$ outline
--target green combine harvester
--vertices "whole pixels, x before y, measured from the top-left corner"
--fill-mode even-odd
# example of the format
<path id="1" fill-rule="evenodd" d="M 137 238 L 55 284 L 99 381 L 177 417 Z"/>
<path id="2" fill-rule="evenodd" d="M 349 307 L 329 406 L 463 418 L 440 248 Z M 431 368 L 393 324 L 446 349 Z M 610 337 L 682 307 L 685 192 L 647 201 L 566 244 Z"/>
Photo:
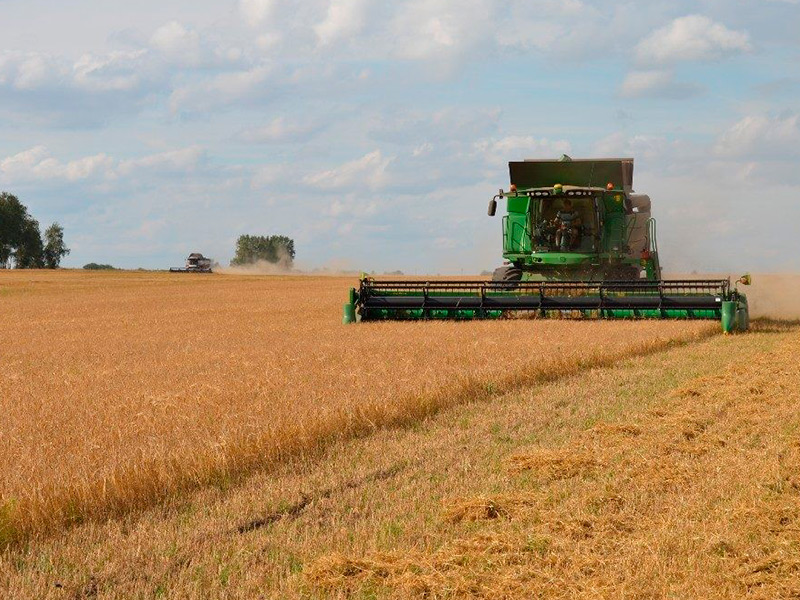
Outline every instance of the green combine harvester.
<path id="1" fill-rule="evenodd" d="M 564 156 L 557 160 L 528 160 L 509 163 L 510 185 L 507 191 L 501 190 L 490 200 L 488 214 L 494 217 L 499 201 L 505 201 L 507 213 L 502 220 L 504 265 L 494 271 L 492 280 L 451 281 L 381 280 L 363 276 L 358 289 L 351 287 L 349 300 L 344 306 L 344 322 L 383 320 L 458 319 L 490 319 L 532 314 L 539 317 L 697 319 L 720 319 L 724 332 L 745 331 L 749 323 L 747 298 L 736 286 L 751 283 L 747 274 L 732 285 L 729 279 L 701 280 L 662 280 L 656 236 L 656 222 L 651 216 L 651 198 L 633 192 L 633 159 L 574 159 Z"/>

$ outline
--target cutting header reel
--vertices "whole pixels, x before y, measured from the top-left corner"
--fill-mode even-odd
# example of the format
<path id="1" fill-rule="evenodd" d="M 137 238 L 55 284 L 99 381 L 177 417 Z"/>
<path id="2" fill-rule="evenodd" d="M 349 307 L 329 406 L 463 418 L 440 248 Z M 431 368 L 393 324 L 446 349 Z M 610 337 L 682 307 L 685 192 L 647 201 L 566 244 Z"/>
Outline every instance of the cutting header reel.
<path id="1" fill-rule="evenodd" d="M 745 331 L 749 324 L 747 299 L 729 279 L 705 280 L 626 281 L 504 282 L 479 280 L 471 281 L 415 281 L 411 280 L 381 281 L 368 277 L 361 277 L 359 288 L 351 288 L 349 302 L 344 305 L 344 322 L 391 320 L 462 320 L 525 317 L 545 318 L 660 319 L 705 319 L 720 320 L 724 332 Z M 737 283 L 745 283 L 745 276 Z"/>

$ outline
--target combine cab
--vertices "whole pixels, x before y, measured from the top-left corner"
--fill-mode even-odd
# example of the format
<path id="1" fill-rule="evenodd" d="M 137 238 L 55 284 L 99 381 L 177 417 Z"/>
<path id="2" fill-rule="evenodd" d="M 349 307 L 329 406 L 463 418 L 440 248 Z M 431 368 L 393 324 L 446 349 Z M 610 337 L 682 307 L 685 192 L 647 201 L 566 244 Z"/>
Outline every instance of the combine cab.
<path id="1" fill-rule="evenodd" d="M 192 273 L 212 273 L 212 260 L 203 256 L 201 253 L 192 253 L 186 258 L 186 263 L 184 267 L 171 267 L 169 272 Z"/>
<path id="2" fill-rule="evenodd" d="M 478 319 L 507 317 L 525 313 L 546 317 L 698 319 L 719 319 L 725 332 L 748 329 L 747 297 L 738 291 L 738 283 L 749 284 L 749 275 L 731 285 L 730 280 L 662 280 L 656 237 L 656 224 L 650 213 L 651 203 L 647 195 L 632 193 L 633 159 L 603 159 L 573 160 L 565 156 L 558 160 L 509 162 L 511 184 L 508 191 L 502 190 L 490 200 L 488 214 L 494 217 L 499 201 L 505 201 L 507 212 L 502 221 L 504 266 L 495 270 L 491 281 L 379 281 L 363 277 L 358 289 L 352 288 L 343 321 L 399 319 Z"/>
<path id="3" fill-rule="evenodd" d="M 661 275 L 655 236 L 655 221 L 650 217 L 651 203 L 647 195 L 632 193 L 633 159 L 572 160 L 565 156 L 559 161 L 526 161 L 509 163 L 511 184 L 508 191 L 501 190 L 490 202 L 489 215 L 494 216 L 499 201 L 506 201 L 507 212 L 502 221 L 504 266 L 495 271 L 494 279 L 501 281 L 530 280 L 547 281 L 585 280 L 590 281 L 647 279 L 658 280 Z"/>

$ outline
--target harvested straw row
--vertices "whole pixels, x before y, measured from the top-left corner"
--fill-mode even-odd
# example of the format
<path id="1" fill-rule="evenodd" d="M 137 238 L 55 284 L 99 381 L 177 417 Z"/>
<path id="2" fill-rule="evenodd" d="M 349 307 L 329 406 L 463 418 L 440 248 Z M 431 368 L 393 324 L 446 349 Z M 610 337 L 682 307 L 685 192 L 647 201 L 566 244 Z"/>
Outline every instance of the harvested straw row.
<path id="1" fill-rule="evenodd" d="M 381 597 L 413 597 L 421 591 L 430 597 L 525 598 L 669 597 L 758 598 L 795 597 L 800 591 L 800 565 L 795 552 L 800 543 L 800 446 L 797 441 L 800 376 L 795 367 L 800 341 L 795 334 L 748 364 L 738 364 L 719 374 L 696 379 L 666 398 L 659 410 L 641 415 L 634 429 L 625 422 L 577 432 L 563 447 L 512 454 L 506 465 L 513 474 L 534 473 L 534 482 L 514 477 L 509 486 L 534 485 L 533 490 L 457 499 L 443 515 L 454 538 L 462 534 L 463 521 L 477 521 L 468 527 L 479 532 L 426 553 L 414 552 L 381 555 L 381 569 L 375 570 L 371 553 L 359 558 L 365 568 L 348 568 L 352 559 L 344 556 L 322 557 L 307 571 L 307 580 L 326 590 L 378 589 Z"/>

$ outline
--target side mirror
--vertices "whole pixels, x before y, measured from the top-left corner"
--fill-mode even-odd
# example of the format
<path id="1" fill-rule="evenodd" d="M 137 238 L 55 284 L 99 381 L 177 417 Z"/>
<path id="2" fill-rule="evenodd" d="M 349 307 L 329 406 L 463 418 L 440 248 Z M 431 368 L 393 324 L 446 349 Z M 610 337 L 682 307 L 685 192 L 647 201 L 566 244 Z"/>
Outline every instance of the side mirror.
<path id="1" fill-rule="evenodd" d="M 497 202 L 496 198 L 492 198 L 489 203 L 487 212 L 489 217 L 490 216 L 495 216 L 497 207 Z"/>

